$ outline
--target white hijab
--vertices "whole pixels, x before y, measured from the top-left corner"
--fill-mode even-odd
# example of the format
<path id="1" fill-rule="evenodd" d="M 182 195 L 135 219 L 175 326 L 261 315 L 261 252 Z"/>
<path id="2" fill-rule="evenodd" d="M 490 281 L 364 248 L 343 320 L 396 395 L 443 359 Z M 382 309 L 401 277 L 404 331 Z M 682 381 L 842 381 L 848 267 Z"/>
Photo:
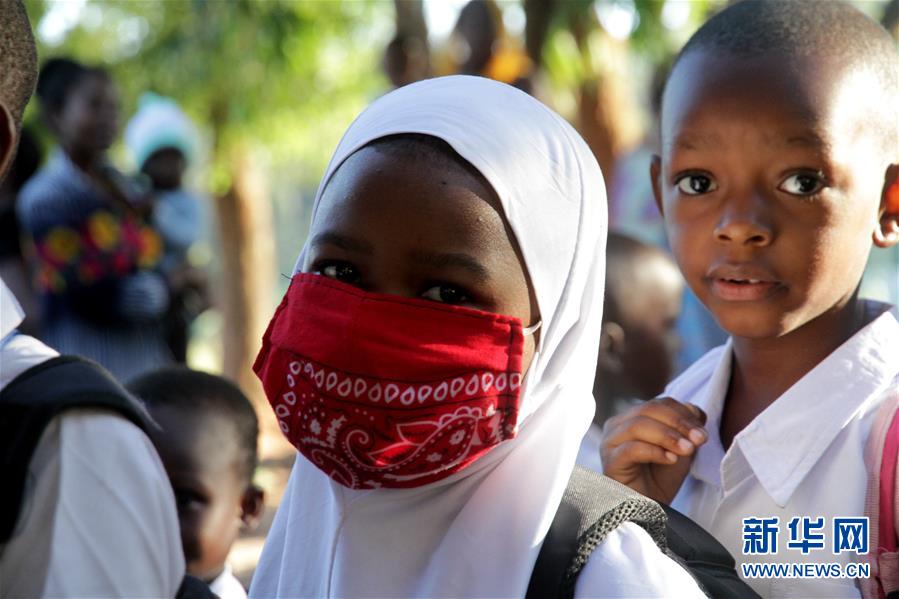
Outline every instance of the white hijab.
<path id="1" fill-rule="evenodd" d="M 524 595 L 542 541 L 557 509 L 594 410 L 592 391 L 602 312 L 607 223 L 604 181 L 592 152 L 569 124 L 537 100 L 507 85 L 478 77 L 456 76 L 428 80 L 399 89 L 377 100 L 355 120 L 343 137 L 329 165 L 315 201 L 313 220 L 325 184 L 348 156 L 375 139 L 394 134 L 419 132 L 444 140 L 486 177 L 498 196 L 521 249 L 536 294 L 543 322 L 538 352 L 526 377 L 518 437 L 503 443 L 462 472 L 437 483 L 414 489 L 350 490 L 334 482 L 299 455 L 252 582 L 252 597 L 434 597 L 438 596 L 509 597 Z M 304 264 L 305 246 L 296 266 Z"/>

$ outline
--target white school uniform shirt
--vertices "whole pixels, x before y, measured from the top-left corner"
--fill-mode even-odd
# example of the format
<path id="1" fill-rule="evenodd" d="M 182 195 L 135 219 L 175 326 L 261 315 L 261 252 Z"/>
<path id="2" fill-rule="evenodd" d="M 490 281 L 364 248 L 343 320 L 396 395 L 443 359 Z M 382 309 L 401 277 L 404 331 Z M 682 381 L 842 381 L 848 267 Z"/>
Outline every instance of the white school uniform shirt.
<path id="1" fill-rule="evenodd" d="M 211 582 L 209 584 L 210 590 L 220 599 L 247 599 L 247 594 L 245 589 L 234 575 L 230 565 L 226 564 L 222 573 Z"/>
<path id="2" fill-rule="evenodd" d="M 602 474 L 602 464 L 600 451 L 602 440 L 602 427 L 594 422 L 590 426 L 583 438 L 580 445 L 576 461 L 577 465 L 597 473 Z"/>
<path id="3" fill-rule="evenodd" d="M 880 402 L 899 391 L 899 325 L 888 304 L 866 301 L 865 308 L 874 319 L 798 381 L 736 436 L 726 453 L 719 436 L 722 409 L 731 374 L 732 342 L 712 350 L 666 388 L 666 394 L 680 401 L 697 405 L 707 413 L 708 441 L 699 448 L 690 471 L 672 506 L 696 521 L 721 542 L 735 558 L 741 576 L 740 563 L 864 563 L 865 557 L 850 553 L 833 554 L 833 518 L 863 516 L 867 476 L 863 455 L 873 417 Z M 749 578 L 745 581 L 764 597 L 855 597 L 860 595 L 852 579 Z M 743 555 L 742 518 L 779 516 L 778 553 L 771 555 Z M 786 546 L 790 539 L 789 523 L 793 517 L 825 517 L 824 550 L 812 549 L 808 555 Z"/>
<path id="4" fill-rule="evenodd" d="M 160 460 L 148 437 L 137 426 L 108 410 L 72 409 L 53 419 L 43 433 L 30 461 L 21 510 L 10 541 L 0 547 L 0 597 L 173 597 L 182 580 L 185 569 L 173 492 Z M 13 329 L 22 321 L 21 309 L 4 283 L 0 279 L 0 390 L 29 368 L 57 356 L 57 352 L 32 337 L 19 334 Z"/>

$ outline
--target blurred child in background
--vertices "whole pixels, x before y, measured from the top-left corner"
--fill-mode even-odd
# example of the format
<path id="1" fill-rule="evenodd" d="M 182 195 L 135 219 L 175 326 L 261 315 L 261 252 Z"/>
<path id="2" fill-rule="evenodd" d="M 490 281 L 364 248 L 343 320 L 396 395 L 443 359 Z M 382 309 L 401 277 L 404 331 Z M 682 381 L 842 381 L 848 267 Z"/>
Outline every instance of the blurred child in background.
<path id="1" fill-rule="evenodd" d="M 601 427 L 607 419 L 638 402 L 650 399 L 662 392 L 672 375 L 679 342 L 676 325 L 680 312 L 684 284 L 675 263 L 665 251 L 622 234 L 613 232 L 608 236 L 606 257 L 607 267 L 602 326 L 596 374 L 593 390 L 596 411 L 593 422 L 582 442 L 578 457 L 578 464 L 598 472 L 602 471 L 600 456 Z"/>
<path id="2" fill-rule="evenodd" d="M 186 363 L 189 324 L 209 305 L 207 280 L 204 273 L 191 264 L 188 253 L 207 231 L 207 215 L 202 200 L 184 188 L 183 180 L 186 170 L 195 161 L 199 135 L 193 124 L 173 100 L 146 92 L 140 99 L 140 108 L 128 124 L 125 133 L 125 142 L 139 169 L 151 185 L 153 198 L 152 223 L 164 242 L 164 252 L 160 266 L 162 272 L 167 276 L 172 294 L 170 308 L 166 318 L 167 340 L 176 362 Z"/>
<path id="3" fill-rule="evenodd" d="M 235 385 L 220 377 L 180 367 L 168 367 L 143 375 L 129 384 L 129 390 L 142 400 L 161 430 L 151 435 L 171 482 L 176 498 L 182 541 L 188 573 L 206 582 L 220 599 L 243 599 L 247 593 L 234 576 L 226 560 L 240 529 L 255 526 L 263 509 L 264 492 L 252 482 L 257 462 L 258 423 L 252 404 Z"/>

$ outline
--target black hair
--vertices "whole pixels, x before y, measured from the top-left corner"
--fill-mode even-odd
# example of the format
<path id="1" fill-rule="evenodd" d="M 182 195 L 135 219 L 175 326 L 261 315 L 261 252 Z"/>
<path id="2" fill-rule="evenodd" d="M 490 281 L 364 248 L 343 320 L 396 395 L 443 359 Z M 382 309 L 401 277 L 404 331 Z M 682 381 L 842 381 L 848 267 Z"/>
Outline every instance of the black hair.
<path id="1" fill-rule="evenodd" d="M 835 0 L 808 1 L 760 0 L 741 0 L 729 6 L 708 20 L 690 39 L 676 58 L 672 72 L 684 57 L 700 49 L 710 49 L 743 58 L 749 58 L 774 52 L 785 57 L 819 55 L 837 57 L 842 64 L 850 65 L 854 69 L 867 69 L 877 77 L 885 94 L 878 127 L 887 137 L 888 148 L 894 149 L 899 141 L 895 121 L 896 107 L 899 100 L 899 65 L 895 43 L 884 28 L 859 10 L 846 3 Z"/>
<path id="2" fill-rule="evenodd" d="M 21 125 L 21 121 L 24 110 L 33 92 L 36 78 L 37 58 L 36 49 L 28 17 L 21 0 L 1 0 L 0 5 L 0 101 L 11 111 L 17 130 Z"/>
<path id="3" fill-rule="evenodd" d="M 45 62 L 40 71 L 36 92 L 43 108 L 51 113 L 59 113 L 65 106 L 71 92 L 81 81 L 90 77 L 108 77 L 108 73 L 100 67 L 87 66 L 69 58 L 54 58 Z"/>
<path id="4" fill-rule="evenodd" d="M 166 407 L 189 411 L 213 413 L 227 418 L 233 425 L 239 448 L 242 454 L 239 474 L 250 482 L 257 463 L 257 443 L 259 428 L 256 414 L 249 400 L 236 385 L 222 377 L 182 367 L 165 367 L 140 376 L 127 385 L 128 390 L 140 399 L 152 414 L 153 408 Z"/>

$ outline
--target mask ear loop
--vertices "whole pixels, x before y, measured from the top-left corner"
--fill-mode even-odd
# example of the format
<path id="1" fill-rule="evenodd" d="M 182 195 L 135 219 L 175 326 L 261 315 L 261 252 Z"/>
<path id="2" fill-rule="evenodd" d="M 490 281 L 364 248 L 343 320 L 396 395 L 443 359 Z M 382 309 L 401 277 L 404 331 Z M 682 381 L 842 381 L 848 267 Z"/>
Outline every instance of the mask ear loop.
<path id="1" fill-rule="evenodd" d="M 523 334 L 526 336 L 533 335 L 536 331 L 540 329 L 542 325 L 542 319 L 535 324 L 528 327 L 523 327 Z"/>
<path id="2" fill-rule="evenodd" d="M 522 378 L 520 393 L 521 402 L 519 406 L 519 418 L 516 427 L 516 433 L 523 423 L 527 421 L 536 406 L 533 404 L 533 400 L 528 392 L 528 388 L 533 384 L 532 380 L 541 356 L 539 348 L 536 348 L 528 370 Z M 523 328 L 523 335 L 528 336 L 532 335 L 542 327 L 542 319 L 533 325 Z"/>

